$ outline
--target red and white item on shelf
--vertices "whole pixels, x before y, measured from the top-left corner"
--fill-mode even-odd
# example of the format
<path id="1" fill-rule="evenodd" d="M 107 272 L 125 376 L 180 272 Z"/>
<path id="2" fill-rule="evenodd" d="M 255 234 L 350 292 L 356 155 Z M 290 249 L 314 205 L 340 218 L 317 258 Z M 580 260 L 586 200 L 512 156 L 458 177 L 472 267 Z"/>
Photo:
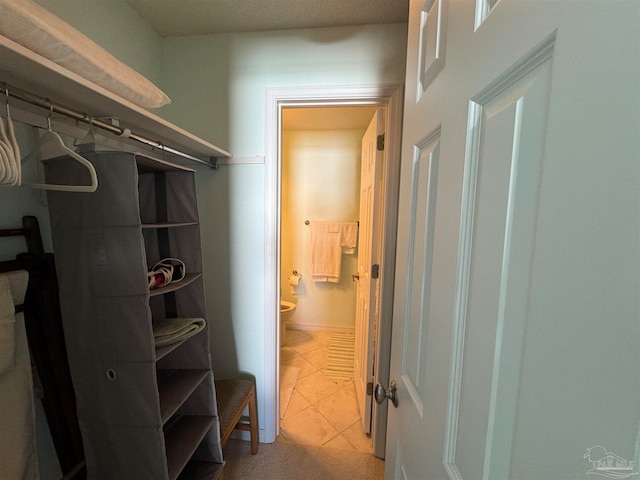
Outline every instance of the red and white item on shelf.
<path id="1" fill-rule="evenodd" d="M 150 289 L 154 289 L 168 285 L 168 284 L 178 282 L 185 278 L 186 270 L 184 262 L 176 258 L 165 258 L 156 263 L 148 272 L 148 283 Z"/>

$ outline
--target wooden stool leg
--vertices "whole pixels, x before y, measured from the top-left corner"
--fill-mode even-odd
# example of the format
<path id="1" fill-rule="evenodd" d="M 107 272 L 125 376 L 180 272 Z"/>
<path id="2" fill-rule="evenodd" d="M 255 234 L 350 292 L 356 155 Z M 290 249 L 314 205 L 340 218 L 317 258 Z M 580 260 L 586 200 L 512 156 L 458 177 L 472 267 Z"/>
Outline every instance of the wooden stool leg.
<path id="1" fill-rule="evenodd" d="M 251 451 L 252 456 L 258 454 L 258 446 L 259 442 L 258 435 L 257 412 L 255 394 L 254 388 L 252 388 L 248 406 L 249 406 L 249 419 L 250 429 Z"/>

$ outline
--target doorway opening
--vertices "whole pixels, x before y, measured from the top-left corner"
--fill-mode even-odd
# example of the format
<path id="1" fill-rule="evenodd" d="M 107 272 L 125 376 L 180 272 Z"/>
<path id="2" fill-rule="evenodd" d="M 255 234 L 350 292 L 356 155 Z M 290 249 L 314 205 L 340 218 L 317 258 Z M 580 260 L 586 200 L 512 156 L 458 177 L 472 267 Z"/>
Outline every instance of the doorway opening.
<path id="1" fill-rule="evenodd" d="M 266 441 L 273 441 L 279 433 L 280 411 L 279 383 L 280 379 L 280 321 L 281 279 L 287 279 L 293 272 L 281 272 L 281 238 L 283 112 L 290 108 L 333 107 L 376 107 L 384 109 L 386 129 L 385 138 L 385 159 L 381 182 L 382 198 L 382 219 L 380 233 L 381 257 L 378 300 L 376 310 L 377 323 L 371 334 L 375 360 L 370 383 L 387 382 L 390 355 L 391 323 L 395 242 L 395 233 L 399 175 L 400 135 L 402 108 L 402 88 L 393 86 L 363 86 L 359 87 L 313 87 L 268 89 L 267 97 L 266 207 L 266 236 L 268 240 L 265 255 L 266 288 L 265 297 L 266 321 L 265 330 L 265 379 L 264 432 Z M 386 433 L 386 405 L 378 406 L 373 402 L 371 437 L 374 455 L 383 459 Z"/>
<path id="2" fill-rule="evenodd" d="M 360 399 L 363 390 L 355 380 L 356 344 L 364 350 L 369 346 L 366 342 L 356 342 L 356 334 L 362 336 L 363 330 L 358 328 L 357 294 L 360 289 L 359 258 L 365 250 L 360 245 L 371 245 L 372 225 L 360 225 L 360 193 L 363 138 L 368 126 L 378 110 L 378 106 L 320 107 L 290 107 L 282 109 L 281 140 L 281 205 L 280 252 L 282 277 L 280 283 L 281 312 L 280 317 L 280 434 L 289 442 L 330 447 L 345 450 L 372 453 L 372 443 L 369 435 L 371 410 Z"/>

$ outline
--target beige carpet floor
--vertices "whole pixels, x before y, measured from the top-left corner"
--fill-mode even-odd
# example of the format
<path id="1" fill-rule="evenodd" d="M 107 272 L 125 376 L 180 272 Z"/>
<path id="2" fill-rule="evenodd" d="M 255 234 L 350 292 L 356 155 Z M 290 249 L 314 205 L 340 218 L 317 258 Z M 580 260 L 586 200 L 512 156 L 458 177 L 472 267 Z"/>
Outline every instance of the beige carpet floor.
<path id="1" fill-rule="evenodd" d="M 226 462 L 222 472 L 222 480 L 382 480 L 384 476 L 384 461 L 364 453 L 289 443 L 279 437 L 273 444 L 260 444 L 259 453 L 253 457 L 250 452 L 250 443 L 232 439 L 228 440 L 223 451 Z"/>

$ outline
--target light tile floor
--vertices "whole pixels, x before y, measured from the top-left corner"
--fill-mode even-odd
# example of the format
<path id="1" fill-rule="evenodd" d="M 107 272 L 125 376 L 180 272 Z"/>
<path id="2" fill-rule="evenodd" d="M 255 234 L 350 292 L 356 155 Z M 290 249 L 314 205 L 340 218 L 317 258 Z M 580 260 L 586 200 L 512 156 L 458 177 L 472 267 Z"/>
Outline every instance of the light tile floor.
<path id="1" fill-rule="evenodd" d="M 373 454 L 371 439 L 362 430 L 360 415 L 353 380 L 333 380 L 326 377 L 327 357 L 332 334 L 328 332 L 317 332 L 286 330 L 286 343 L 281 348 L 281 365 L 296 367 L 300 369 L 294 389 L 284 415 L 280 423 L 280 434 L 284 440 L 295 443 L 321 446 Z"/>

